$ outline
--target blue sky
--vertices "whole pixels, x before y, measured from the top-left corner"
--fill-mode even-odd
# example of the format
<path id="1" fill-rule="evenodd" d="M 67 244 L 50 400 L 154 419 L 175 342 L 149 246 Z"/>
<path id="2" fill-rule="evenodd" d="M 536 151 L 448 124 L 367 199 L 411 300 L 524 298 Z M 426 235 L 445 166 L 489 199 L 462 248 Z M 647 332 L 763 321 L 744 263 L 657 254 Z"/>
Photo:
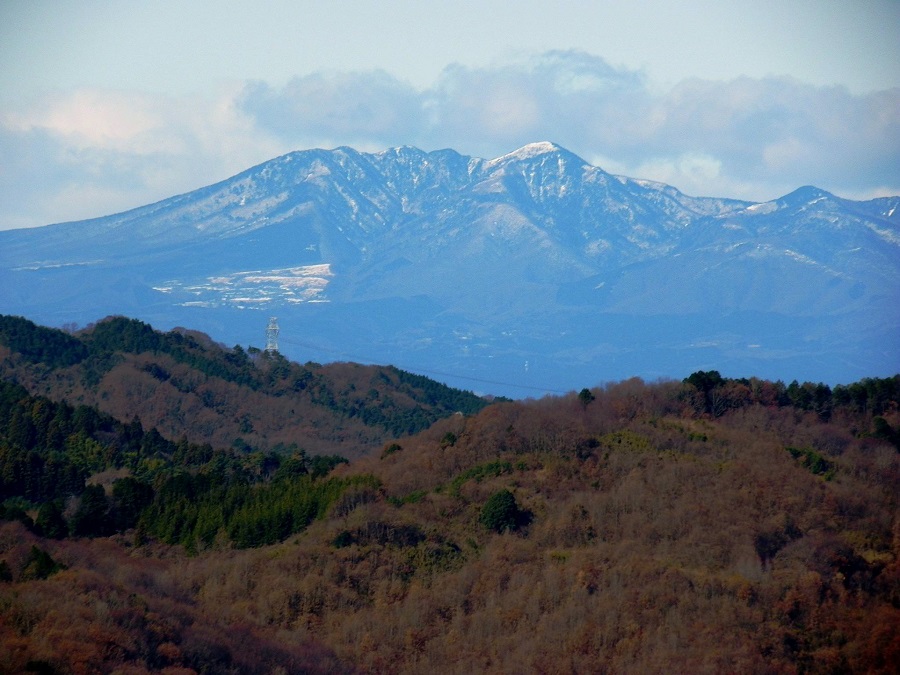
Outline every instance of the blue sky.
<path id="1" fill-rule="evenodd" d="M 690 194 L 768 200 L 810 183 L 847 197 L 866 198 L 900 192 L 900 2 L 889 0 L 851 2 L 830 0 L 662 2 L 413 1 L 409 0 L 306 2 L 4 0 L 0 5 L 0 230 L 109 214 L 201 187 L 290 150 L 347 145 L 370 151 L 403 144 L 430 150 L 448 147 L 480 157 L 495 157 L 531 141 L 552 140 L 611 172 L 667 182 Z"/>

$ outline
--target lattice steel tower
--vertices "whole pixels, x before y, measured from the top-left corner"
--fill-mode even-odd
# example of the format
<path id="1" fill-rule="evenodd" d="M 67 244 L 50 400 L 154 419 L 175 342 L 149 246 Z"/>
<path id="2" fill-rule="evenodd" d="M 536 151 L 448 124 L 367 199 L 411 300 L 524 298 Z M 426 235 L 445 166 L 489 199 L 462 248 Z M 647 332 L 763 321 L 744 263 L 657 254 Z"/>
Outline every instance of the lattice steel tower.
<path id="1" fill-rule="evenodd" d="M 276 317 L 270 317 L 268 325 L 266 329 L 266 344 L 265 351 L 270 354 L 278 353 L 278 343 L 277 341 L 279 330 Z"/>

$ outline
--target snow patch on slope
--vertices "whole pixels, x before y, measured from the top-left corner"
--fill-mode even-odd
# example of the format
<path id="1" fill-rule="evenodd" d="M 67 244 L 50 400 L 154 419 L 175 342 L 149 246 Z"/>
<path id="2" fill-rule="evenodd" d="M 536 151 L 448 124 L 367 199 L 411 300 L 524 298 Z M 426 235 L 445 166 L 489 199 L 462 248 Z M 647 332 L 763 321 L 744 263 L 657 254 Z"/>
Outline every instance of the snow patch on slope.
<path id="1" fill-rule="evenodd" d="M 768 202 L 754 204 L 746 208 L 744 211 L 755 215 L 761 215 L 771 213 L 778 210 L 779 208 L 778 204 L 772 200 Z"/>
<path id="2" fill-rule="evenodd" d="M 241 309 L 284 304 L 296 304 L 306 302 L 327 302 L 325 291 L 333 275 L 330 264 L 313 265 L 267 270 L 238 271 L 222 275 L 211 276 L 201 281 L 172 280 L 153 288 L 159 292 L 181 298 L 186 295 L 192 299 L 175 303 L 182 306 L 233 306 Z"/>
<path id="3" fill-rule="evenodd" d="M 900 235 L 887 229 L 877 227 L 872 223 L 870 222 L 865 224 L 869 229 L 885 241 L 895 245 L 900 245 Z"/>

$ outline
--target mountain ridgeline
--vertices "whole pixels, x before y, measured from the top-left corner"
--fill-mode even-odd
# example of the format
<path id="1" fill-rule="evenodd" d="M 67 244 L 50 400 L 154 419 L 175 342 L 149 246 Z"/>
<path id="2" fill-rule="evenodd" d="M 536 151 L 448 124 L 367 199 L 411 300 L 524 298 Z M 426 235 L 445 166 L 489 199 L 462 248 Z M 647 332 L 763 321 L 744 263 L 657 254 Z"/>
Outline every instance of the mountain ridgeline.
<path id="1" fill-rule="evenodd" d="M 390 439 L 423 430 L 442 417 L 458 413 L 472 414 L 489 402 L 468 392 L 452 389 L 427 378 L 393 368 L 341 363 L 326 365 L 292 363 L 279 354 L 236 346 L 228 350 L 199 332 L 184 330 L 160 332 L 141 321 L 114 316 L 75 334 L 40 326 L 20 317 L 0 316 L 0 377 L 24 385 L 33 393 L 93 406 L 126 422 L 135 417 L 170 438 L 227 447 L 265 449 L 301 444 L 311 454 L 332 454 L 338 451 L 352 457 L 368 453 Z"/>
<path id="2" fill-rule="evenodd" d="M 282 351 L 290 358 L 395 363 L 406 370 L 445 372 L 451 384 L 519 396 L 634 376 L 673 377 L 700 369 L 777 378 L 788 372 L 812 381 L 843 382 L 899 370 L 896 330 L 900 316 L 900 197 L 852 201 L 809 186 L 765 203 L 687 196 L 671 186 L 612 175 L 552 143 L 535 143 L 493 160 L 466 157 L 451 150 L 428 152 L 406 147 L 365 154 L 349 148 L 298 151 L 272 160 L 215 185 L 113 216 L 0 234 L 0 312 L 22 315 L 48 325 L 81 324 L 111 313 L 133 316 L 165 329 L 188 324 L 230 344 L 257 342 L 269 315 L 277 315 L 282 329 Z"/>

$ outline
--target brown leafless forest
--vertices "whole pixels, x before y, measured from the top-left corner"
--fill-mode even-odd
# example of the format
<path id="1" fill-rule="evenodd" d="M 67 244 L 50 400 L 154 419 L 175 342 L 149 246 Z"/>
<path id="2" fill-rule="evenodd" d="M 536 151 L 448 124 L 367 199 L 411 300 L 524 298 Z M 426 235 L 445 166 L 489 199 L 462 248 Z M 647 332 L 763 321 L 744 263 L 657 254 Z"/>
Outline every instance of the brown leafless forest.
<path id="1" fill-rule="evenodd" d="M 376 478 L 349 488 L 308 528 L 275 545 L 239 550 L 223 536 L 193 555 L 151 539 L 137 545 L 133 530 L 107 538 L 41 539 L 19 523 L 5 523 L 0 534 L 0 554 L 9 578 L 0 585 L 0 669 L 7 673 L 42 668 L 47 672 L 576 672 L 894 672 L 900 660 L 900 458 L 895 444 L 875 434 L 872 411 L 840 406 L 827 415 L 794 407 L 747 403 L 712 415 L 690 398 L 683 383 L 630 381 L 592 390 L 592 400 L 575 396 L 493 405 L 474 416 L 456 416 L 332 472 L 339 477 L 365 475 Z M 485 504 L 501 490 L 513 494 L 515 516 L 500 528 L 485 519 Z M 45 575 L 31 573 L 35 549 L 46 552 L 61 569 Z M 900 423 L 894 406 L 878 416 L 892 429 Z"/>
<path id="2" fill-rule="evenodd" d="M 262 427 L 275 408 L 255 413 L 253 438 L 281 442 L 280 451 L 170 439 L 131 414 L 114 415 L 37 395 L 64 387 L 107 392 L 107 410 L 116 410 L 115 392 L 124 387 L 133 404 L 171 421 L 177 381 L 184 384 L 185 401 L 211 395 L 247 411 L 260 401 L 294 400 L 319 413 L 318 422 L 366 412 L 364 403 L 434 391 L 393 371 L 342 366 L 326 377 L 321 371 L 209 348 L 166 356 L 157 347 L 103 353 L 58 335 L 57 355 L 5 346 L 0 418 L 0 672 L 85 673 L 586 673 L 895 673 L 900 654 L 900 376 L 840 386 L 723 379 L 716 371 L 695 373 L 681 382 L 631 380 L 541 400 L 494 403 L 475 412 L 446 415 L 414 435 L 392 435 L 381 425 L 382 444 L 372 449 L 373 426 L 351 422 L 327 443 L 354 461 L 303 452 L 303 413 L 272 437 Z M 137 370 L 158 383 L 153 389 L 119 374 Z M 286 388 L 307 377 L 292 395 Z"/>

